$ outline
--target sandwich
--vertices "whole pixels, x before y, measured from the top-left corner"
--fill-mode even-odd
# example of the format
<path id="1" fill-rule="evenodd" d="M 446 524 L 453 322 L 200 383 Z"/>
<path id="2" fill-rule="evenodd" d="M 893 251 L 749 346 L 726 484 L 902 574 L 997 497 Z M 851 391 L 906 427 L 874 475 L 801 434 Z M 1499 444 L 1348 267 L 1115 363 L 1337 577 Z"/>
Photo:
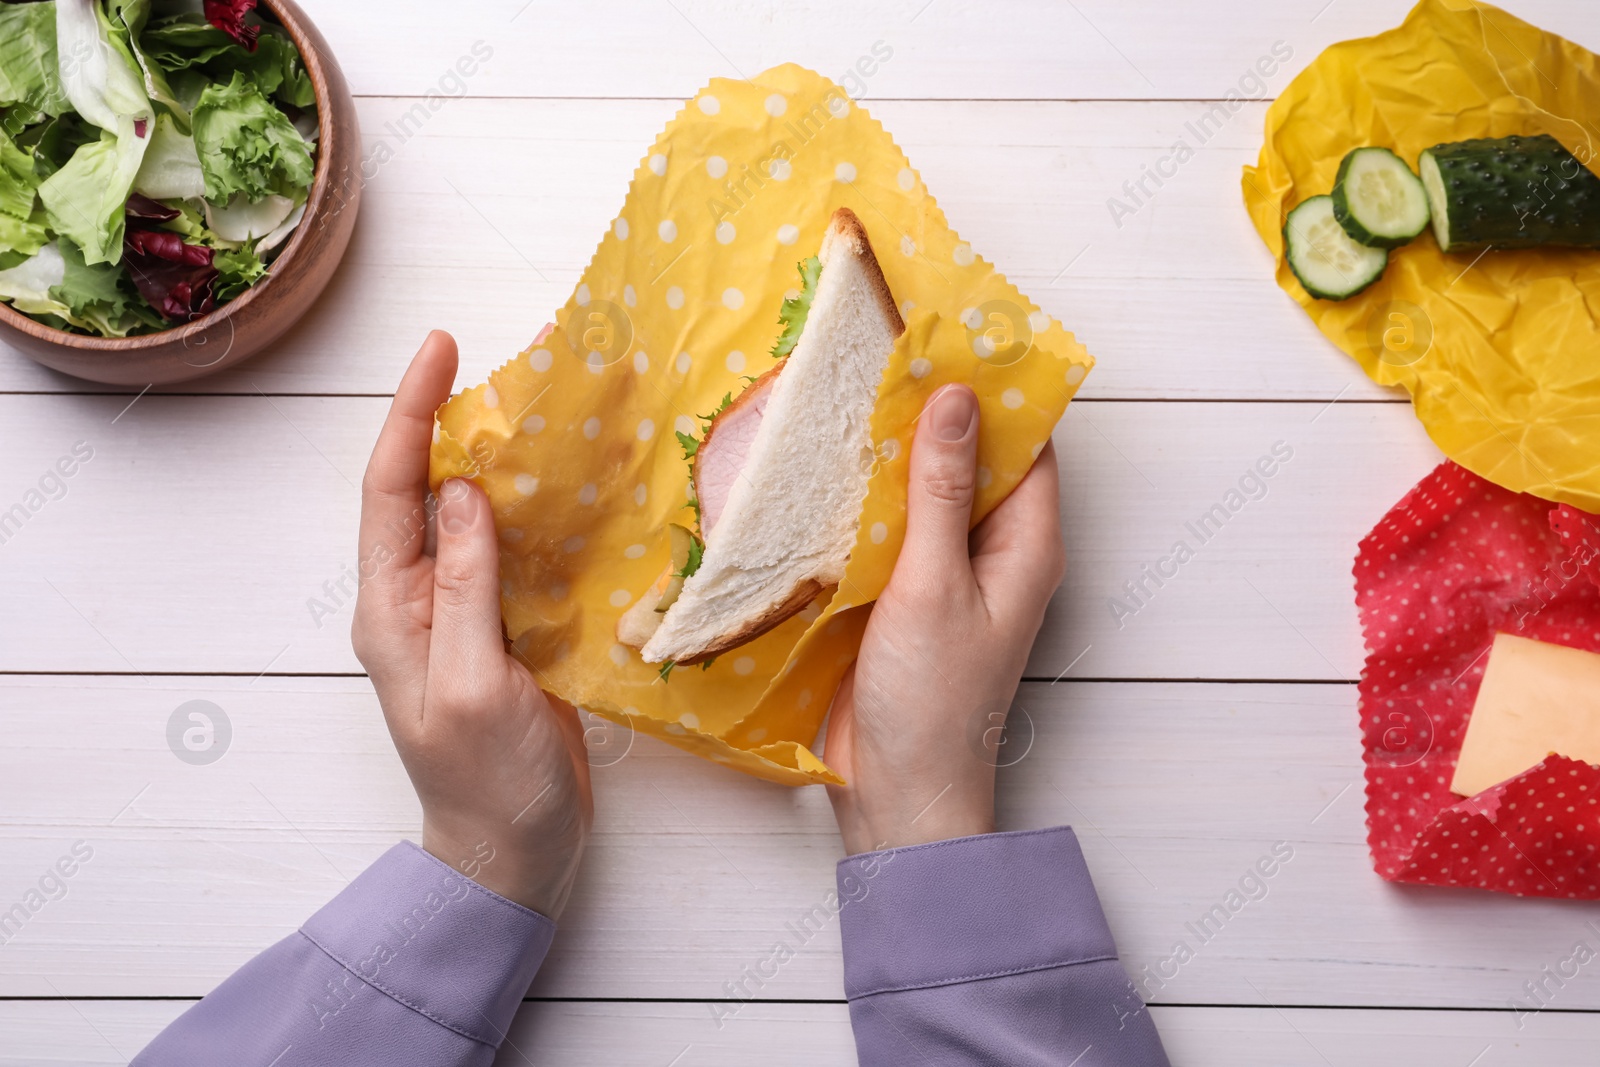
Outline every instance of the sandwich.
<path id="1" fill-rule="evenodd" d="M 842 207 L 833 213 L 817 254 L 799 265 L 803 286 L 798 296 L 785 300 L 780 317 L 783 328 L 773 352 L 781 361 L 735 396 L 728 395 L 698 437 L 678 435 L 691 466 L 691 495 L 699 528 L 669 527 L 673 559 L 659 579 L 617 622 L 618 641 L 635 648 L 666 677 L 674 665 L 703 664 L 762 635 L 804 609 L 843 577 L 855 539 L 874 455 L 869 422 L 890 354 L 905 327 L 862 224 L 854 213 Z"/>

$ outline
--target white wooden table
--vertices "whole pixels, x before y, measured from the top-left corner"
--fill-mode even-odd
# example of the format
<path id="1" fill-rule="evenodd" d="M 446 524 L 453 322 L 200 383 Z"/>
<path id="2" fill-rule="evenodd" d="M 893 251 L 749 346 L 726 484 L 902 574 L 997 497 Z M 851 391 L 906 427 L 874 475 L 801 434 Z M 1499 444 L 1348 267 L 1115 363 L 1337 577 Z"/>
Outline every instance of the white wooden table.
<path id="1" fill-rule="evenodd" d="M 10 907 L 79 839 L 94 857 L 0 952 L 0 1064 L 123 1064 L 162 1026 L 261 948 L 285 935 L 396 839 L 418 832 L 418 808 L 348 642 L 348 609 L 318 625 L 306 605 L 353 560 L 359 476 L 392 387 L 428 327 L 456 332 L 467 385 L 521 348 L 566 296 L 620 202 L 641 151 L 701 82 L 794 60 L 838 77 L 880 41 L 894 52 L 867 83 L 864 103 L 903 145 L 961 234 L 1082 338 L 1102 362 L 1058 430 L 1071 570 L 1040 638 L 1020 700 L 1036 729 L 1032 751 L 1000 777 L 1003 826 L 1076 825 L 1129 971 L 1149 981 L 1167 1047 L 1178 1064 L 1594 1064 L 1600 1047 L 1600 962 L 1588 966 L 1527 1018 L 1507 1005 L 1581 941 L 1600 949 L 1600 908 L 1385 884 L 1370 869 L 1365 842 L 1354 687 L 1362 656 L 1348 572 L 1359 536 L 1440 458 L 1400 397 L 1371 385 L 1271 282 L 1271 265 L 1240 205 L 1238 169 L 1258 151 L 1265 102 L 1251 103 L 1120 227 L 1105 204 L 1280 41 L 1293 51 L 1268 97 L 1330 42 L 1384 30 L 1405 16 L 1404 0 L 1287 0 L 1279 4 L 870 0 L 833 4 L 639 0 L 611 5 L 484 0 L 444 5 L 308 1 L 355 87 L 369 154 L 386 142 L 342 276 L 277 351 L 218 378 L 141 395 L 87 386 L 0 351 L 1 511 L 82 440 L 95 456 L 0 552 L 0 909 Z M 835 923 L 719 1030 L 731 983 L 824 896 L 840 850 L 824 794 L 759 784 L 642 738 L 620 762 L 596 772 L 598 827 L 574 906 L 501 1058 L 503 1064 L 853 1064 Z M 1144 609 L 1118 627 L 1107 601 L 1280 440 L 1294 458 Z M 1294 849 L 1264 898 L 1250 904 L 1180 968 L 1162 960 L 1277 841 Z M 190 767 L 168 750 L 168 716 L 196 698 L 224 708 L 233 736 L 221 762 Z M 1600 20 L 1590 0 L 1519 0 L 1518 15 L 1599 48 Z M 476 45 L 493 53 L 459 93 L 448 71 Z M 431 90 L 457 94 L 402 136 L 401 119 Z"/>

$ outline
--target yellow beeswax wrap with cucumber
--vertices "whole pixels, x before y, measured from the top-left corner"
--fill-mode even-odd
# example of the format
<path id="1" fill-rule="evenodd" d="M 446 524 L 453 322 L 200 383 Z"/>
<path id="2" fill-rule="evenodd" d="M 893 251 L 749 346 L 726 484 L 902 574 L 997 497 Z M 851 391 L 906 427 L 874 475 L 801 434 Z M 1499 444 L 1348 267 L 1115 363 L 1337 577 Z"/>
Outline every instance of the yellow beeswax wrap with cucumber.
<path id="1" fill-rule="evenodd" d="M 639 163 L 624 205 L 547 338 L 440 408 L 431 482 L 467 476 L 487 491 L 500 533 L 504 623 L 513 648 L 552 694 L 736 770 L 789 785 L 841 781 L 810 749 L 903 543 L 910 441 L 924 401 L 944 383 L 969 383 L 981 402 L 977 522 L 1024 477 L 1094 361 L 1081 346 L 957 236 L 908 160 L 880 125 L 827 78 L 789 64 L 747 81 L 715 80 L 680 111 Z"/>
<path id="2" fill-rule="evenodd" d="M 1405 387 L 1430 437 L 1452 460 L 1499 485 L 1600 513 L 1600 179 L 1594 171 L 1600 135 L 1600 64 L 1594 54 L 1489 5 L 1459 0 L 1422 0 L 1396 30 L 1331 46 L 1294 79 L 1267 112 L 1265 141 L 1258 164 L 1243 171 L 1242 194 L 1257 231 L 1278 259 L 1277 280 L 1333 342 L 1356 359 L 1374 382 Z"/>

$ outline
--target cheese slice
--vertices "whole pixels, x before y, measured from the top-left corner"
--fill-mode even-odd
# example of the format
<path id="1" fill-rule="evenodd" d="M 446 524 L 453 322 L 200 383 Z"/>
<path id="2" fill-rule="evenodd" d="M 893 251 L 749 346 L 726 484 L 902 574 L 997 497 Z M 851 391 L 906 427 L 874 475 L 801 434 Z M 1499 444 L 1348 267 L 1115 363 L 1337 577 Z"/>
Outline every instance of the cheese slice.
<path id="1" fill-rule="evenodd" d="M 1600 654 L 1500 633 L 1496 635 L 1468 725 L 1450 791 L 1468 797 L 1524 772 L 1554 752 L 1590 763 L 1600 763 Z"/>

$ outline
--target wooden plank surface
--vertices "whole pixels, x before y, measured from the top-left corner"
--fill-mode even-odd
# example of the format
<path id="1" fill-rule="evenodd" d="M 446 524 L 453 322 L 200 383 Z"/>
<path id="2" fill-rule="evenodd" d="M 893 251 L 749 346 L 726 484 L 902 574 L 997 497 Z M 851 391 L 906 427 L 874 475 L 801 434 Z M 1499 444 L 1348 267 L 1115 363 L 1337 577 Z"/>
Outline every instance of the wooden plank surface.
<path id="1" fill-rule="evenodd" d="M 1172 1062 L 1187 1067 L 1282 1067 L 1286 1064 L 1325 1064 L 1329 1067 L 1364 1067 L 1376 1063 L 1402 1063 L 1412 1067 L 1591 1067 L 1596 1031 L 1589 1017 L 1551 1012 L 1529 1018 L 1520 1030 L 1510 1012 L 1491 1012 L 1179 1007 L 1151 1008 Z M 758 1004 L 745 1007 L 719 1031 L 711 1013 L 728 1009 L 717 1003 L 527 1003 L 522 1007 L 495 1067 L 557 1067 L 602 1063 L 610 1067 L 733 1067 L 849 1067 L 857 1062 L 844 1004 Z M 0 1002 L 0 1027 L 9 1039 L 0 1056 L 0 1067 L 97 1067 L 120 1064 L 190 1005 L 186 1002 Z"/>
<path id="2" fill-rule="evenodd" d="M 1043 308 L 1065 322 L 1101 360 L 1082 395 L 1105 398 L 1377 398 L 1398 395 L 1371 384 L 1272 281 L 1273 262 L 1247 219 L 1240 194 L 1240 168 L 1258 156 L 1265 104 L 1247 104 L 1135 213 L 1114 219 L 1107 202 L 1161 158 L 1212 105 L 1195 102 L 868 102 L 867 107 L 901 144 L 957 230 Z M 434 326 L 453 330 L 463 349 L 462 385 L 474 383 L 525 347 L 568 296 L 622 202 L 641 155 L 680 105 L 671 101 L 455 100 L 404 140 L 394 131 L 413 99 L 363 99 L 358 103 L 369 157 L 386 147 L 393 157 L 372 167 L 354 240 L 334 285 L 277 349 L 234 370 L 156 392 L 390 393 L 420 339 Z M 0 391 L 84 391 L 85 384 L 40 368 L 14 354 L 0 361 Z"/>
<path id="3" fill-rule="evenodd" d="M 1075 824 L 1128 970 L 1156 1003 L 1501 1007 L 1546 965 L 1555 966 L 1579 940 L 1600 944 L 1593 905 L 1392 886 L 1373 875 L 1366 857 L 1353 688 L 1345 684 L 1042 683 L 1025 684 L 1019 699 L 1033 741 L 1001 775 L 1001 826 L 1010 829 Z M 418 810 L 365 679 L 9 677 L 0 682 L 0 716 L 15 738 L 0 754 L 0 902 L 14 899 L 78 839 L 95 851 L 71 884 L 0 951 L 0 996 L 197 996 L 300 923 L 391 843 L 418 830 Z M 824 791 L 780 788 L 716 769 L 655 741 L 610 733 L 596 777 L 597 833 L 560 936 L 532 992 L 541 997 L 712 998 L 787 938 L 796 955 L 760 993 L 764 999 L 838 999 L 841 987 L 837 922 L 803 943 L 789 929 L 829 893 L 840 848 Z M 231 722 L 231 743 L 220 762 L 200 768 L 176 760 L 165 735 L 172 711 L 192 699 L 215 702 Z M 1191 927 L 1276 846 L 1293 854 L 1244 910 L 1202 943 Z M 1600 979 L 1586 971 L 1561 991 L 1559 1007 L 1600 1009 Z M 1178 940 L 1191 945 L 1192 961 L 1170 963 Z"/>
<path id="4" fill-rule="evenodd" d="M 1276 41 L 1293 48 L 1292 71 L 1336 41 L 1383 31 L 1400 23 L 1410 4 L 1386 0 L 1293 0 L 1243 10 L 1228 0 L 1202 0 L 1153 8 L 1109 0 L 1004 0 L 866 0 L 842 5 L 798 0 L 758 4 L 749 0 L 643 0 L 574 6 L 543 0 L 477 0 L 445 9 L 421 4 L 392 7 L 375 16 L 364 4 L 324 2 L 306 4 L 330 40 L 357 93 L 403 95 L 460 92 L 446 74 L 482 40 L 494 53 L 465 83 L 472 95 L 688 98 L 711 76 L 750 77 L 775 64 L 796 61 L 841 80 L 880 41 L 894 53 L 864 83 L 873 98 L 1085 99 L 1214 98 L 1233 88 Z M 1506 0 L 1515 15 L 1592 45 L 1597 33 L 1587 0 Z M 1269 80 L 1270 92 L 1282 86 L 1281 75 Z"/>
<path id="5" fill-rule="evenodd" d="M 324 587 L 354 563 L 359 480 L 387 402 L 386 398 L 237 397 L 122 397 L 100 396 L 0 396 L 0 417 L 16 444 L 0 480 L 0 510 L 21 499 L 51 465 L 82 440 L 95 454 L 0 550 L 0 573 L 17 619 L 0 645 L 0 671 L 359 672 L 348 641 L 349 610 L 321 618 L 306 606 L 312 597 L 333 603 Z M 1357 541 L 1439 458 L 1403 404 L 1085 402 L 1073 405 L 1055 435 L 1063 462 L 1063 520 L 1071 565 L 1029 666 L 1032 676 L 1144 678 L 1352 679 L 1362 663 L 1350 572 Z M 1275 472 L 1217 533 L 1198 521 L 1265 457 Z M 1159 588 L 1142 576 L 1183 539 L 1195 556 Z M 1128 582 L 1144 583 L 1138 602 L 1127 593 Z"/>

